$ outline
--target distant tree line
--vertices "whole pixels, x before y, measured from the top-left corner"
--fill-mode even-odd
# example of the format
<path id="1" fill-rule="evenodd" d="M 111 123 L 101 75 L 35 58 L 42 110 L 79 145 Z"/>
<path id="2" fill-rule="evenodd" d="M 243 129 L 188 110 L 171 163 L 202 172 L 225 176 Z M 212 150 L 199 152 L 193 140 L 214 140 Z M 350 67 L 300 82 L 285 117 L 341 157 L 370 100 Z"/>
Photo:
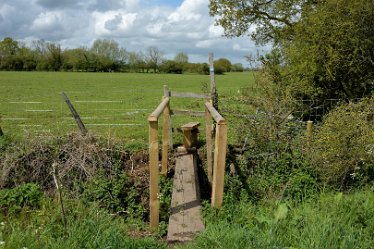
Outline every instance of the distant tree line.
<path id="1" fill-rule="evenodd" d="M 137 72 L 142 73 L 153 72 L 176 73 L 174 74 L 188 73 L 209 74 L 209 66 L 205 63 L 190 63 L 187 53 L 178 53 L 173 60 L 165 60 L 163 52 L 156 47 L 150 47 L 144 52 L 130 52 L 123 48 L 114 40 L 101 39 L 97 39 L 90 48 L 82 47 L 70 49 L 62 49 L 59 44 L 42 40 L 33 41 L 29 46 L 6 36 L 0 43 L 0 70 L 7 71 L 60 71 L 93 72 Z M 242 64 L 232 64 L 228 59 L 222 58 L 215 61 L 215 70 L 217 74 L 233 71 L 239 72 L 244 71 Z"/>

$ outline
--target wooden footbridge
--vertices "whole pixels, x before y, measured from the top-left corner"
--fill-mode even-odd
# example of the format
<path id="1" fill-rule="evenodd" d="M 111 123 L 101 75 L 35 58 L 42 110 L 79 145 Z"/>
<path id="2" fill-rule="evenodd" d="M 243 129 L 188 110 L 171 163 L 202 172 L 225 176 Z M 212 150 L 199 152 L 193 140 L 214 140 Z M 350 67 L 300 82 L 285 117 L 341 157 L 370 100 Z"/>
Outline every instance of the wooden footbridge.
<path id="1" fill-rule="evenodd" d="M 205 99 L 205 123 L 206 139 L 207 161 L 207 175 L 212 188 L 211 205 L 218 208 L 222 205 L 224 180 L 224 172 L 226 155 L 227 139 L 227 122 L 218 112 L 213 106 L 212 95 L 207 95 L 192 93 L 178 93 L 170 91 L 165 85 L 163 100 L 155 110 L 148 118 L 149 126 L 149 158 L 150 180 L 150 225 L 151 229 L 156 229 L 159 224 L 159 174 L 166 175 L 168 168 L 168 153 L 172 150 L 173 146 L 171 140 L 171 120 L 170 99 L 175 97 L 189 97 Z M 176 160 L 172 198 L 171 205 L 171 215 L 169 219 L 168 233 L 167 237 L 168 241 L 182 241 L 191 240 L 195 234 L 204 229 L 204 225 L 201 214 L 201 209 L 196 157 L 196 146 L 199 122 L 191 122 L 179 127 L 183 134 L 183 146 L 177 148 L 176 152 Z M 162 115 L 162 148 L 161 171 L 159 165 L 159 138 L 158 121 Z"/>

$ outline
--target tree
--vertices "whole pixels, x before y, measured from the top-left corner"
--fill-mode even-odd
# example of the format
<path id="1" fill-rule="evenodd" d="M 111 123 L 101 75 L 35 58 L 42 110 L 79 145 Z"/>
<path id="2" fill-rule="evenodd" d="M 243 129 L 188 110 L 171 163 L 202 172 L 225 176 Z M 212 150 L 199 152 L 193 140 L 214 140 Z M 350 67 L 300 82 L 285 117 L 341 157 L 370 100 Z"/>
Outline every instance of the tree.
<path id="1" fill-rule="evenodd" d="M 182 74 L 183 72 L 183 65 L 180 63 L 175 62 L 177 61 L 169 60 L 165 60 L 160 67 L 160 71 L 167 73 Z"/>
<path id="2" fill-rule="evenodd" d="M 214 63 L 214 67 L 217 73 L 218 72 L 222 72 L 222 73 L 226 72 L 230 72 L 231 70 L 231 66 L 232 66 L 230 61 L 228 59 L 224 58 L 221 58 L 217 60 Z"/>
<path id="3" fill-rule="evenodd" d="M 179 63 L 183 65 L 187 63 L 188 63 L 189 59 L 188 55 L 185 53 L 179 52 L 181 53 L 176 54 L 174 58 L 174 61 L 177 63 Z"/>
<path id="4" fill-rule="evenodd" d="M 243 72 L 244 70 L 244 68 L 242 64 L 240 63 L 236 63 L 231 66 L 231 71 L 234 72 Z"/>
<path id="5" fill-rule="evenodd" d="M 374 64 L 373 60 L 374 50 L 374 32 L 372 28 L 374 24 L 374 1 L 360 0 L 355 1 L 345 0 L 254 0 L 250 1 L 244 0 L 233 1 L 223 0 L 210 0 L 210 14 L 216 16 L 217 22 L 224 28 L 226 36 L 239 36 L 251 33 L 251 28 L 256 26 L 256 30 L 252 33 L 252 38 L 258 43 L 273 42 L 273 51 L 267 56 L 261 58 L 265 69 L 271 71 L 270 75 L 275 82 L 292 90 L 295 97 L 299 99 L 307 99 L 320 100 L 334 98 L 350 99 L 363 97 L 371 94 L 374 88 Z"/>
<path id="6" fill-rule="evenodd" d="M 292 27 L 298 21 L 304 10 L 311 8 L 324 0 L 237 0 L 233 1 L 229 0 L 210 0 L 210 15 L 216 17 L 216 23 L 224 28 L 225 35 L 229 37 L 235 37 L 245 35 L 250 33 L 255 41 L 261 44 L 269 42 L 277 42 L 284 37 L 292 37 Z M 251 27 L 256 27 L 255 31 L 251 33 Z"/>
<path id="7" fill-rule="evenodd" d="M 16 55 L 19 49 L 19 43 L 11 38 L 9 37 L 5 37 L 0 43 L 0 56 L 9 56 Z"/>
<path id="8" fill-rule="evenodd" d="M 163 52 L 161 51 L 156 47 L 149 47 L 147 50 L 146 55 L 147 65 L 148 63 L 149 67 L 153 69 L 155 73 L 159 70 L 158 69 L 162 62 L 163 58 Z"/>
<path id="9" fill-rule="evenodd" d="M 5 37 L 0 43 L 0 69 L 11 70 L 22 70 L 22 63 L 17 56 L 16 56 L 19 50 L 19 46 L 18 42 L 9 37 Z"/>
<path id="10" fill-rule="evenodd" d="M 296 34 L 292 41 L 282 41 L 282 47 L 287 66 L 282 74 L 289 78 L 289 85 L 293 87 L 295 95 L 301 98 L 312 98 L 325 99 L 330 98 L 346 100 L 363 97 L 370 94 L 374 86 L 374 32 L 373 28 L 374 22 L 374 1 L 358 0 L 353 1 L 345 0 L 334 0 L 318 5 L 303 16 L 294 28 Z"/>
<path id="11" fill-rule="evenodd" d="M 63 64 L 62 51 L 61 46 L 58 44 L 51 43 L 47 43 L 48 56 L 48 60 L 49 70 L 57 71 L 60 70 Z"/>
<path id="12" fill-rule="evenodd" d="M 149 69 L 145 60 L 145 56 L 142 52 L 136 53 L 138 52 L 130 52 L 128 55 L 128 62 L 130 70 L 130 71 L 137 72 L 146 72 L 144 71 Z"/>

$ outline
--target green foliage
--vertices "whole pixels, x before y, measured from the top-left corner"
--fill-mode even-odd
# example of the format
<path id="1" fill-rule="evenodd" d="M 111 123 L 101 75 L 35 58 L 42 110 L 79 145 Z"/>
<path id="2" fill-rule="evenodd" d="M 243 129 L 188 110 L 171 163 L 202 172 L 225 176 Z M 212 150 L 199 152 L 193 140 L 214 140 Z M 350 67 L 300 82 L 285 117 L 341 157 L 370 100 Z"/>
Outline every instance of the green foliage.
<path id="1" fill-rule="evenodd" d="M 201 234 L 190 244 L 178 248 L 261 248 L 336 248 L 337 244 L 341 248 L 372 248 L 374 244 L 372 234 L 374 227 L 374 223 L 372 218 L 374 205 L 374 195 L 372 191 L 365 191 L 348 195 L 332 193 L 321 194 L 318 198 L 299 204 L 269 200 L 256 205 L 244 198 L 236 202 L 226 202 L 220 211 L 206 207 L 204 211 L 207 225 L 205 231 Z"/>
<path id="2" fill-rule="evenodd" d="M 169 218 L 171 214 L 171 207 L 170 209 L 173 186 L 173 180 L 169 177 L 165 177 L 161 176 L 160 179 L 160 199 L 159 197 L 160 205 L 160 223 L 159 227 L 158 232 L 159 235 L 164 236 L 167 234 L 167 230 L 169 221 Z"/>
<path id="3" fill-rule="evenodd" d="M 228 59 L 224 58 L 217 59 L 219 60 L 214 61 L 214 65 L 215 73 L 217 74 L 221 74 L 226 72 L 230 72 L 231 70 L 232 65 L 230 61 Z"/>
<path id="4" fill-rule="evenodd" d="M 283 153 L 275 157 L 269 155 L 266 157 L 255 157 L 251 154 L 247 154 L 239 157 L 233 163 L 235 174 L 230 176 L 226 176 L 225 186 L 226 192 L 225 201 L 229 202 L 236 201 L 245 197 L 256 201 L 260 201 L 264 199 L 274 199 L 287 200 L 296 202 L 300 202 L 306 199 L 313 198 L 320 192 L 319 177 L 316 171 L 309 165 L 307 160 L 303 156 L 299 155 L 294 150 L 294 153 Z"/>
<path id="5" fill-rule="evenodd" d="M 183 64 L 175 61 L 169 60 L 165 61 L 164 61 L 162 65 L 160 67 L 160 71 L 165 73 L 169 73 L 180 74 L 183 72 Z"/>
<path id="6" fill-rule="evenodd" d="M 93 248 L 134 248 L 162 248 L 167 249 L 166 245 L 161 241 L 157 241 L 155 237 L 151 236 L 148 232 L 144 231 L 145 224 L 135 226 L 131 223 L 127 223 L 120 217 L 109 214 L 100 210 L 96 204 L 91 202 L 89 206 L 83 205 L 79 200 L 66 200 L 65 205 L 68 225 L 66 231 L 63 225 L 60 207 L 57 201 L 52 201 L 46 198 L 42 203 L 41 209 L 36 212 L 26 212 L 16 216 L 0 217 L 1 222 L 0 229 L 0 239 L 2 248 L 28 248 L 32 249 L 45 248 Z"/>
<path id="7" fill-rule="evenodd" d="M 32 183 L 27 183 L 29 184 L 24 184 L 11 189 L 4 189 L 0 190 L 0 211 L 6 214 L 8 213 L 10 214 L 20 212 L 24 208 L 28 208 L 33 209 L 39 207 L 43 194 L 39 185 Z"/>
<path id="8" fill-rule="evenodd" d="M 284 0 L 270 1 L 266 0 L 244 1 L 210 0 L 210 15 L 216 17 L 216 23 L 223 27 L 226 36 L 231 37 L 241 36 L 250 33 L 253 39 L 258 43 L 265 44 L 271 41 L 278 42 L 285 37 L 288 38 L 292 37 L 292 27 L 302 13 L 304 9 L 321 1 L 299 0 Z M 252 24 L 256 24 L 256 29 L 251 33 Z"/>
<path id="9" fill-rule="evenodd" d="M 112 213 L 123 214 L 129 220 L 142 220 L 146 218 L 146 208 L 142 202 L 142 186 L 140 186 L 139 182 L 132 182 L 127 176 L 125 172 L 113 172 L 110 176 L 102 173 L 97 176 L 92 180 L 88 182 L 83 194 L 85 200 L 98 203 L 100 207 Z"/>
<path id="10" fill-rule="evenodd" d="M 10 144 L 11 146 L 12 140 L 9 136 L 2 134 L 4 135 L 0 136 L 0 152 L 5 150 Z"/>
<path id="11" fill-rule="evenodd" d="M 252 38 L 259 43 L 273 42 L 272 58 L 266 58 L 262 61 L 266 70 L 277 73 L 274 83 L 288 89 L 296 99 L 310 99 L 320 101 L 327 99 L 339 99 L 350 100 L 372 95 L 374 87 L 374 64 L 372 60 L 374 45 L 374 32 L 372 28 L 374 17 L 374 2 L 365 0 L 352 1 L 346 0 L 311 1 L 307 0 L 281 0 L 269 1 L 265 0 L 243 1 L 210 0 L 210 14 L 217 17 L 217 23 L 223 27 L 227 36 L 240 36 L 252 32 Z M 268 68 L 268 62 L 277 66 L 279 68 Z M 331 109 L 333 105 L 328 106 L 325 102 L 325 109 Z M 250 30 L 253 25 L 257 27 L 255 31 Z M 317 103 L 311 107 L 318 107 Z"/>
<path id="12" fill-rule="evenodd" d="M 317 4 L 316 8 L 311 8 L 304 12 L 299 22 L 294 26 L 295 34 L 292 40 L 284 40 L 282 44 L 286 65 L 284 74 L 288 77 L 289 83 L 293 88 L 294 94 L 300 98 L 335 99 L 349 99 L 360 98 L 371 94 L 374 86 L 374 66 L 372 60 L 374 45 L 374 32 L 371 28 L 374 23 L 374 2 L 363 0 L 352 1 L 346 0 L 335 0 Z M 309 91 L 304 90 L 309 87 Z"/>
<path id="13" fill-rule="evenodd" d="M 328 114 L 321 128 L 317 131 L 312 144 L 313 149 L 309 156 L 314 165 L 321 173 L 322 178 L 326 184 L 331 184 L 342 189 L 352 186 L 362 185 L 374 180 L 374 122 L 373 115 L 374 111 L 373 104 L 373 99 L 365 99 L 356 103 L 343 104 Z"/>
<path id="14" fill-rule="evenodd" d="M 240 63 L 236 63 L 231 66 L 231 71 L 234 72 L 243 72 L 244 70 L 244 68 L 242 64 Z"/>

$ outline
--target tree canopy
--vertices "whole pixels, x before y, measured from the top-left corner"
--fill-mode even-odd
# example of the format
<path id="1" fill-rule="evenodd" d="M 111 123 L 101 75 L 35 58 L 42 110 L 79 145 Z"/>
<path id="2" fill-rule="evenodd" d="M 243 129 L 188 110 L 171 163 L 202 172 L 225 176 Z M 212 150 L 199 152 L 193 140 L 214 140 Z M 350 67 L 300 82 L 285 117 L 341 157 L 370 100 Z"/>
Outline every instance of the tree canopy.
<path id="1" fill-rule="evenodd" d="M 283 84 L 284 87 L 291 89 L 295 97 L 303 99 L 327 99 L 331 98 L 348 99 L 360 98 L 372 94 L 374 78 L 374 28 L 374 1 L 360 0 L 239 0 L 233 1 L 225 0 L 210 0 L 210 14 L 216 17 L 216 22 L 224 28 L 226 37 L 249 35 L 259 44 L 272 43 L 273 51 L 261 59 L 267 70 L 272 70 L 272 80 Z"/>

